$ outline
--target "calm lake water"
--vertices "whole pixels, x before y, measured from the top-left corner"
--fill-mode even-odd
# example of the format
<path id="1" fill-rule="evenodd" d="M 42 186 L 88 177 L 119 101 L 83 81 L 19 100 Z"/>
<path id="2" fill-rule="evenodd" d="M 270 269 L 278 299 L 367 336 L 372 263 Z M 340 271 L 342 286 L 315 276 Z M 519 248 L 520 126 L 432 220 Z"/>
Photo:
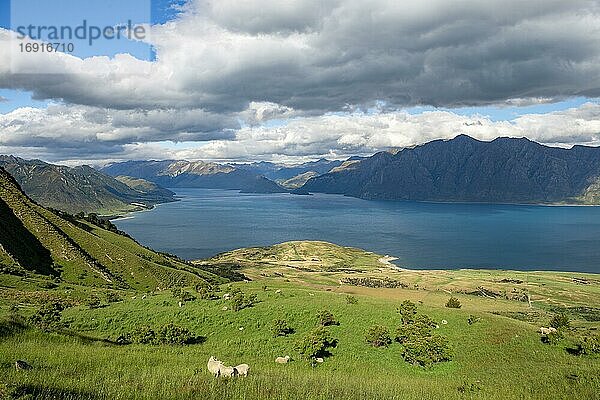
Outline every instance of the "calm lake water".
<path id="1" fill-rule="evenodd" d="M 175 189 L 182 201 L 158 206 L 153 210 L 136 213 L 128 218 L 113 222 L 145 245 L 189 259 L 205 258 L 221 252 L 243 247 L 268 245 L 293 240 L 321 240 L 395 256 L 400 259 L 395 263 L 403 267 L 424 269 L 447 268 L 471 268 L 564 270 L 586 272 L 600 272 L 600 207 L 551 207 L 518 205 L 452 204 L 368 201 L 335 195 L 296 196 L 287 194 L 240 194 L 235 191 L 196 189 Z"/>

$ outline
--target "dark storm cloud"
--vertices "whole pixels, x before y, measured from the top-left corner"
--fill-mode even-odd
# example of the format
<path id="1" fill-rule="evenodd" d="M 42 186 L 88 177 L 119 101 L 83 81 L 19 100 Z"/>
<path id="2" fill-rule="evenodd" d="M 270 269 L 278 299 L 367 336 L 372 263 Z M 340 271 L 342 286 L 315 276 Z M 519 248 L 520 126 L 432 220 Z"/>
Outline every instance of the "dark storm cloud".
<path id="1" fill-rule="evenodd" d="M 335 120 L 347 133 L 328 127 L 326 113 L 360 109 L 378 104 L 379 109 L 391 113 L 377 118 L 396 122 L 395 109 L 415 105 L 454 107 L 496 104 L 514 106 L 545 103 L 575 96 L 600 97 L 600 1 L 580 0 L 399 1 L 393 0 L 213 1 L 190 0 L 178 19 L 152 28 L 150 39 L 157 50 L 157 61 L 142 61 L 127 55 L 81 59 L 61 54 L 14 55 L 0 59 L 0 87 L 31 91 L 35 99 L 51 99 L 63 104 L 40 111 L 25 108 L 5 115 L 0 126 L 0 146 L 52 148 L 55 154 L 79 154 L 122 153 L 140 144 L 163 141 L 218 141 L 197 151 L 198 155 L 249 157 L 258 154 L 306 155 L 369 150 L 418 142 L 425 138 L 451 137 L 464 121 L 458 116 L 447 127 L 433 127 L 426 119 L 410 120 L 411 132 L 398 139 L 399 132 L 367 122 L 368 117 Z M 572 143 L 596 141 L 594 121 L 585 121 L 586 131 L 578 132 L 570 116 L 563 114 L 546 118 L 554 124 L 532 120 L 532 126 L 544 125 L 543 137 L 562 144 L 567 136 Z M 291 120 L 290 128 L 250 131 L 242 126 L 257 126 L 269 119 Z M 0 30 L 0 48 L 9 52 L 11 32 Z M 489 128 L 493 135 L 512 130 L 511 124 Z M 136 147 L 136 151 L 161 152 L 161 148 Z M 550 126 L 561 126 L 564 132 L 550 131 Z M 530 134 L 519 129 L 514 134 Z M 295 124 L 293 118 L 305 117 Z"/>

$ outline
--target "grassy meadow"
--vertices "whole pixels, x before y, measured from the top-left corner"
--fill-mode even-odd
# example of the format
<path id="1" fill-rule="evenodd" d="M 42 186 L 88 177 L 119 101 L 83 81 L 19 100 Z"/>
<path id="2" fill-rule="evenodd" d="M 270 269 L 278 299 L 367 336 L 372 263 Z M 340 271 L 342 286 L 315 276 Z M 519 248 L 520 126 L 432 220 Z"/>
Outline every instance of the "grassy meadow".
<path id="1" fill-rule="evenodd" d="M 220 284 L 220 299 L 202 300 L 191 286 L 186 290 L 198 298 L 182 303 L 169 291 L 117 291 L 123 301 L 106 303 L 106 290 L 74 285 L 43 290 L 37 282 L 3 282 L 0 321 L 0 393 L 7 398 L 114 399 L 578 399 L 600 399 L 600 357 L 571 354 L 577 335 L 596 332 L 600 325 L 600 304 L 598 276 L 567 273 L 529 273 L 525 282 L 523 273 L 490 271 L 421 272 L 394 269 L 379 255 L 322 243 L 284 243 L 275 248 L 246 249 L 221 255 L 204 263 L 239 269 L 253 281 Z M 404 362 L 399 342 L 376 348 L 365 342 L 365 331 L 374 324 L 387 326 L 393 332 L 401 321 L 396 309 L 403 300 L 410 300 L 439 324 L 435 332 L 448 338 L 454 359 L 423 368 Z M 318 310 L 329 309 L 340 323 L 326 328 L 339 342 L 322 364 L 312 365 L 297 352 L 295 343 L 315 327 Z M 142 326 L 158 327 L 171 322 L 189 329 L 196 338 L 193 345 L 116 344 L 117 338 Z M 74 303 L 61 314 L 64 327 L 49 333 L 17 323 L 35 312 L 41 302 L 64 298 Z M 571 332 L 556 345 L 541 343 L 538 327 L 546 326 L 556 311 L 566 312 L 571 320 Z M 213 354 L 229 365 L 250 364 L 249 377 L 215 378 L 207 371 L 206 361 Z M 231 310 L 231 302 L 221 297 L 235 288 L 258 297 L 254 306 L 237 311 Z M 403 282 L 403 287 L 379 288 L 343 283 L 349 277 L 368 277 Z M 275 338 L 270 330 L 274 319 L 285 319 L 294 330 L 292 334 Z M 511 297 L 515 286 L 531 293 L 532 304 Z M 444 307 L 451 293 L 463 303 L 459 310 Z M 92 294 L 103 300 L 100 308 L 91 308 L 84 303 Z M 14 360 L 25 360 L 34 368 L 24 371 L 15 371 Z M 275 364 L 275 357 L 289 355 L 294 360 L 287 364 Z M 466 322 L 472 314 L 481 320 L 471 325 Z M 347 294 L 357 297 L 357 304 L 348 303 Z M 470 289 L 480 287 L 487 289 L 478 295 Z"/>

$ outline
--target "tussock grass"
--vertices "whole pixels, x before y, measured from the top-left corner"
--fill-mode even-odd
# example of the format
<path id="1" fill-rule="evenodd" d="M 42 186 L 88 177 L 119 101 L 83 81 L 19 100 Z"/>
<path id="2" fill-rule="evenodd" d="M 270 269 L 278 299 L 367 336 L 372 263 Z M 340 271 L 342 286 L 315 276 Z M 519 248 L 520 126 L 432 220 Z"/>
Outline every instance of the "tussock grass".
<path id="1" fill-rule="evenodd" d="M 0 339 L 0 380 L 15 390 L 33 394 L 35 398 L 172 399 L 196 398 L 209 399 L 452 399 L 475 398 L 497 399 L 526 398 L 597 398 L 600 388 L 600 359 L 592 357 L 578 357 L 568 354 L 563 347 L 541 344 L 535 327 L 529 323 L 487 313 L 465 301 L 462 310 L 446 309 L 437 299 L 425 300 L 418 308 L 438 321 L 445 319 L 448 323 L 435 330 L 449 338 L 455 353 L 455 360 L 425 369 L 406 364 L 400 356 L 400 345 L 395 343 L 386 348 L 375 348 L 364 343 L 364 332 L 370 325 L 379 324 L 394 327 L 400 322 L 396 313 L 397 301 L 361 295 L 358 304 L 348 305 L 343 294 L 304 288 L 288 283 L 277 285 L 273 281 L 266 292 L 260 282 L 235 285 L 248 293 L 256 293 L 261 301 L 253 307 L 236 312 L 222 310 L 225 300 L 194 300 L 179 308 L 176 300 L 166 293 L 126 301 L 98 309 L 75 307 L 64 312 L 64 320 L 70 324 L 70 335 L 29 330 L 16 332 Z M 206 338 L 205 343 L 185 346 L 115 345 L 107 341 L 140 325 L 160 325 L 169 322 L 177 323 Z M 341 324 L 327 328 L 340 342 L 325 363 L 313 368 L 293 351 L 294 342 L 315 326 L 317 310 L 327 307 Z M 250 377 L 243 379 L 214 379 L 206 370 L 206 361 L 212 354 L 229 364 L 248 363 L 251 367 Z M 273 337 L 269 329 L 274 318 L 285 318 L 296 332 L 286 337 Z M 30 371 L 15 371 L 12 362 L 17 359 L 25 359 L 35 367 Z M 296 360 L 286 365 L 274 364 L 274 357 L 290 354 Z M 482 317 L 481 322 L 468 326 L 467 319 L 472 313 Z M 459 387 L 480 387 L 461 393 Z"/>

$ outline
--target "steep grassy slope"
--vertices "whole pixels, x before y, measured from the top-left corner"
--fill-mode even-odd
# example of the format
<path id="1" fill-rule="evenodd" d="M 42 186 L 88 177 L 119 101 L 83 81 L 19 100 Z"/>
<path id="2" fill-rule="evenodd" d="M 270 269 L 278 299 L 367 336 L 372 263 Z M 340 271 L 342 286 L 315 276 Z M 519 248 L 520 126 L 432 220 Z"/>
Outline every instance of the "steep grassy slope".
<path id="1" fill-rule="evenodd" d="M 177 285 L 191 285 L 203 283 L 207 280 L 222 282 L 222 278 L 190 266 L 168 256 L 158 254 L 144 248 L 129 238 L 102 229 L 82 221 L 69 221 L 35 203 L 24 194 L 17 183 L 7 172 L 0 168 L 0 243 L 2 250 L 0 258 L 8 271 L 18 272 L 19 269 L 45 275 L 59 276 L 65 282 L 99 287 L 126 288 L 149 290 Z M 6 276 L 0 275 L 1 279 L 5 281 Z"/>
<path id="2" fill-rule="evenodd" d="M 538 327 L 547 325 L 554 312 L 536 300 L 531 309 L 527 302 L 456 293 L 462 304 L 461 310 L 443 307 L 450 294 L 443 290 L 398 287 L 386 289 L 340 284 L 337 280 L 342 276 L 380 277 L 384 274 L 397 278 L 386 258 L 356 249 L 344 248 L 321 242 L 292 242 L 269 248 L 245 249 L 223 255 L 209 262 L 240 262 L 244 272 L 255 274 L 255 281 L 221 286 L 221 295 L 237 288 L 258 297 L 255 306 L 235 312 L 231 310 L 231 302 L 220 297 L 213 300 L 197 298 L 179 306 L 179 299 L 167 291 L 127 297 L 122 301 L 95 309 L 84 306 L 69 307 L 62 315 L 68 329 L 48 334 L 31 329 L 10 328 L 0 339 L 0 379 L 11 392 L 46 399 L 246 399 L 250 400 L 327 399 L 452 399 L 597 399 L 600 391 L 600 357 L 571 355 L 575 336 L 599 329 L 599 310 L 583 315 L 570 308 L 582 299 L 565 297 L 564 307 L 571 318 L 571 330 L 568 337 L 555 345 L 541 343 Z M 399 342 L 378 349 L 365 342 L 365 331 L 374 324 L 388 326 L 392 331 L 401 323 L 396 308 L 404 299 L 417 303 L 419 312 L 427 314 L 439 324 L 435 332 L 448 338 L 454 354 L 452 361 L 423 368 L 404 362 Z M 328 308 L 340 324 L 326 328 L 339 342 L 323 363 L 313 367 L 301 358 L 295 343 L 315 327 L 317 311 Z M 172 323 L 188 328 L 197 339 L 194 344 L 179 346 L 133 344 L 117 345 L 116 338 L 141 326 L 158 327 Z M 214 354 L 228 365 L 250 364 L 250 375 L 246 378 L 216 379 L 207 371 L 206 360 Z M 16 304 L 24 317 L 36 308 L 22 290 L 18 296 L 0 296 L 0 319 Z M 274 337 L 271 331 L 273 319 L 284 318 L 295 331 L 285 337 Z M 548 279 L 545 283 L 551 293 L 567 289 L 569 283 Z M 22 358 L 34 365 L 31 371 L 16 371 L 10 363 Z M 288 354 L 294 360 L 285 365 L 275 364 L 274 358 Z M 486 277 L 477 272 L 472 276 L 473 284 L 487 284 Z M 589 275 L 584 291 L 598 285 Z M 347 294 L 354 294 L 357 303 L 347 302 Z M 507 277 L 513 277 L 511 272 L 494 271 Z M 588 305 L 598 307 L 597 295 Z M 470 315 L 480 319 L 469 325 Z"/>
<path id="3" fill-rule="evenodd" d="M 91 212 L 106 214 L 135 210 L 140 208 L 130 204 L 134 202 L 149 206 L 174 200 L 174 193 L 150 183 L 124 179 L 120 181 L 102 173 L 88 166 L 68 167 L 49 164 L 38 160 L 26 160 L 11 156 L 0 156 L 0 165 L 14 177 L 26 193 L 37 202 L 45 206 L 72 213 Z"/>

